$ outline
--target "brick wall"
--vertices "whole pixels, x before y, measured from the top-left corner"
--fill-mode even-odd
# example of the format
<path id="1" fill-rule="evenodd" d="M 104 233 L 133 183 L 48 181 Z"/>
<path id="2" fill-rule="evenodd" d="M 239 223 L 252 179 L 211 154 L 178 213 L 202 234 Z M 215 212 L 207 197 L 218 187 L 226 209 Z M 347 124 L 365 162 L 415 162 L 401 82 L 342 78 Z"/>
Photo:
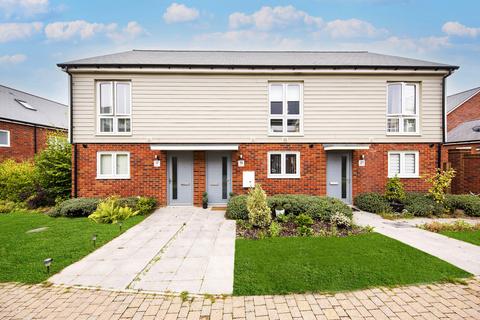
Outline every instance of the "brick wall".
<path id="1" fill-rule="evenodd" d="M 478 93 L 453 111 L 447 115 L 447 130 L 449 131 L 461 124 L 468 121 L 480 119 L 480 93 Z"/>
<path id="2" fill-rule="evenodd" d="M 469 144 L 465 145 L 460 145 L 444 146 L 448 153 L 448 166 L 456 170 L 456 175 L 452 181 L 451 192 L 455 194 L 466 194 L 471 192 L 480 194 L 480 153 L 476 150 L 480 148 L 480 144 Z"/>
<path id="3" fill-rule="evenodd" d="M 21 161 L 31 159 L 33 159 L 35 152 L 35 144 L 38 153 L 45 148 L 48 135 L 51 133 L 58 132 L 57 130 L 48 129 L 39 127 L 36 128 L 32 126 L 15 123 L 0 121 L 0 130 L 6 130 L 10 131 L 10 147 L 0 147 L 0 162 L 7 159 L 13 159 L 17 161 Z M 36 131 L 36 141 L 35 138 L 35 129 Z"/>
<path id="4" fill-rule="evenodd" d="M 77 191 L 77 197 L 104 197 L 112 195 L 127 196 L 148 196 L 157 198 L 161 206 L 167 204 L 167 160 L 165 152 L 157 151 L 152 151 L 149 144 L 89 144 L 85 147 L 81 144 L 76 144 L 77 160 L 77 180 L 78 186 Z M 130 151 L 130 179 L 109 180 L 96 178 L 97 170 L 97 151 Z M 161 162 L 161 167 L 154 167 L 153 162 L 157 154 Z M 75 181 L 75 176 L 73 176 L 73 181 Z"/>

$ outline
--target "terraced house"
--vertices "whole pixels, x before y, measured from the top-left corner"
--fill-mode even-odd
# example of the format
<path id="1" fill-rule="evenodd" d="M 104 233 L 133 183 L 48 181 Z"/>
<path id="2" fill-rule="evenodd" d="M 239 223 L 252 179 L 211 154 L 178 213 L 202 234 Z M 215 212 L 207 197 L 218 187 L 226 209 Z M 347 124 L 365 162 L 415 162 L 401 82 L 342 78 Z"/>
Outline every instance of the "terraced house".
<path id="1" fill-rule="evenodd" d="M 428 188 L 423 177 L 442 165 L 441 145 L 445 140 L 445 79 L 458 67 L 444 64 L 365 52 L 181 51 L 153 51 L 136 50 L 58 64 L 70 76 L 72 141 L 74 145 L 74 179 L 73 192 L 75 196 L 136 195 L 156 196 L 163 205 L 201 205 L 203 191 L 208 193 L 209 204 L 220 205 L 227 201 L 231 193 L 243 193 L 255 183 L 260 183 L 269 194 L 286 193 L 329 195 L 350 202 L 353 196 L 362 192 L 383 190 L 388 177 L 399 176 L 409 191 L 424 191 Z"/>

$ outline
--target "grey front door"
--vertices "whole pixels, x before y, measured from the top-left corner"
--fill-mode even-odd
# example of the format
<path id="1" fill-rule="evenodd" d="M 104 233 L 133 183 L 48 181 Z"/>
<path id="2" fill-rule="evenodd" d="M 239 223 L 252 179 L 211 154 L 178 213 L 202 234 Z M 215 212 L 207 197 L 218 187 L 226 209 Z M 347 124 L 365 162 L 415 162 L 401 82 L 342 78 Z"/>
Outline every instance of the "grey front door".
<path id="1" fill-rule="evenodd" d="M 351 159 L 351 152 L 347 152 L 329 151 L 327 154 L 327 195 L 333 197 L 340 199 L 347 203 L 351 203 L 351 170 L 352 166 Z"/>
<path id="2" fill-rule="evenodd" d="M 169 205 L 193 205 L 193 153 L 189 151 L 183 152 L 173 152 L 168 154 L 168 185 Z"/>
<path id="3" fill-rule="evenodd" d="M 225 152 L 212 151 L 207 153 L 206 157 L 207 161 L 207 191 L 209 204 L 222 204 L 228 202 L 229 193 L 231 190 L 231 169 L 230 152 Z"/>

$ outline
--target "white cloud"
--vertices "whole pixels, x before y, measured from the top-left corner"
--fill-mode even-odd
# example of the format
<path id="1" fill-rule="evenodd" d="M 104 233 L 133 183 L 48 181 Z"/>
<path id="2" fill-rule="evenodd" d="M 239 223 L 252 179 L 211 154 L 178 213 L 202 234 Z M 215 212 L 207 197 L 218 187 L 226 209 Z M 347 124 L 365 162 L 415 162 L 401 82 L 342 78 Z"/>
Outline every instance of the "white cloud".
<path id="1" fill-rule="evenodd" d="M 21 39 L 27 38 L 31 36 L 35 33 L 40 31 L 42 27 L 42 23 L 38 22 L 34 22 L 30 23 L 0 23 L 0 43 L 5 42 Z"/>
<path id="2" fill-rule="evenodd" d="M 13 55 L 6 55 L 0 56 L 0 65 L 16 64 L 20 63 L 26 60 L 26 55 L 22 54 L 15 54 Z"/>
<path id="3" fill-rule="evenodd" d="M 199 16 L 199 12 L 197 9 L 188 7 L 183 4 L 180 4 L 173 2 L 167 9 L 163 16 L 166 23 L 174 23 L 191 21 L 197 19 Z"/>
<path id="4" fill-rule="evenodd" d="M 246 26 L 253 26 L 262 30 L 269 30 L 275 27 L 283 27 L 296 24 L 303 24 L 307 25 L 320 26 L 323 24 L 323 20 L 319 17 L 312 16 L 305 12 L 297 9 L 291 5 L 286 6 L 275 6 L 277 7 L 264 6 L 250 15 L 240 12 L 232 13 L 229 17 L 229 26 L 234 29 L 240 28 Z"/>
<path id="5" fill-rule="evenodd" d="M 387 30 L 383 29 L 379 29 L 375 27 L 369 22 L 357 19 L 353 19 L 343 20 L 338 19 L 328 22 L 323 29 L 323 31 L 330 35 L 333 38 L 343 38 L 366 37 L 374 37 L 387 34 Z"/>
<path id="6" fill-rule="evenodd" d="M 478 28 L 468 27 L 458 22 L 451 22 L 451 21 L 445 23 L 442 28 L 442 31 L 446 33 L 447 35 L 460 36 L 476 37 L 476 36 L 480 35 L 480 28 Z"/>
<path id="7" fill-rule="evenodd" d="M 107 36 L 114 40 L 118 42 L 122 42 L 134 39 L 141 35 L 146 33 L 145 29 L 137 22 L 135 21 L 131 21 L 120 31 L 116 31 L 116 30 L 107 34 Z"/>
<path id="8" fill-rule="evenodd" d="M 115 31 L 118 26 L 114 23 L 109 24 L 95 23 L 91 23 L 84 20 L 76 20 L 74 21 L 56 22 L 48 24 L 45 28 L 45 34 L 48 39 L 53 40 L 67 40 L 78 37 L 81 39 L 86 39 L 90 38 L 99 33 L 106 33 Z"/>
<path id="9" fill-rule="evenodd" d="M 0 0 L 0 10 L 3 11 L 6 16 L 10 16 L 16 14 L 24 16 L 32 16 L 38 14 L 47 12 L 49 8 L 49 0 Z"/>

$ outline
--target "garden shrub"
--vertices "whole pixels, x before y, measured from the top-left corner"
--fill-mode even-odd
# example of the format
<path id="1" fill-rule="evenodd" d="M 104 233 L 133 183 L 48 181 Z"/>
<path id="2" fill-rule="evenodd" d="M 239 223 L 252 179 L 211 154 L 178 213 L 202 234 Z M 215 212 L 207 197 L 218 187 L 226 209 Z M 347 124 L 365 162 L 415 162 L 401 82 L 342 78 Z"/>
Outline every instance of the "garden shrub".
<path id="1" fill-rule="evenodd" d="M 227 205 L 226 212 L 226 216 L 228 219 L 241 220 L 248 220 L 247 200 L 247 196 L 245 195 L 238 195 L 230 198 Z"/>
<path id="2" fill-rule="evenodd" d="M 309 227 L 313 225 L 314 222 L 312 217 L 306 214 L 299 214 L 301 215 L 297 216 L 295 220 L 298 225 L 301 226 L 305 226 Z"/>
<path id="3" fill-rule="evenodd" d="M 364 193 L 360 194 L 354 198 L 354 205 L 361 210 L 369 212 L 381 214 L 382 213 L 389 213 L 393 211 L 387 199 L 382 195 L 378 193 L 371 192 L 369 193 Z"/>
<path id="4" fill-rule="evenodd" d="M 49 203 L 53 203 L 57 197 L 68 198 L 71 191 L 71 170 L 72 166 L 71 159 L 71 147 L 66 136 L 60 133 L 55 133 L 48 136 L 46 148 L 41 151 L 35 158 L 35 163 L 37 183 L 41 189 L 40 190 L 44 194 L 38 197 L 45 199 L 44 202 L 48 202 L 47 197 L 51 198 Z"/>
<path id="5" fill-rule="evenodd" d="M 151 197 L 138 197 L 138 200 L 136 205 L 135 210 L 139 211 L 139 214 L 142 215 L 150 214 L 152 212 L 156 209 L 158 204 L 156 199 Z"/>
<path id="6" fill-rule="evenodd" d="M 480 196 L 474 195 L 446 195 L 445 201 L 445 205 L 452 211 L 459 209 L 464 211 L 466 215 L 472 216 L 476 216 L 476 217 L 480 216 Z"/>
<path id="7" fill-rule="evenodd" d="M 467 222 L 462 220 L 458 220 L 451 223 L 443 223 L 436 221 L 430 223 L 426 223 L 420 227 L 424 229 L 432 232 L 455 231 L 475 231 L 480 230 L 480 223 L 475 224 L 471 224 Z"/>
<path id="8" fill-rule="evenodd" d="M 11 159 L 10 159 L 0 163 L 0 199 L 16 202 L 20 202 L 25 200 L 35 193 L 35 168 L 33 163 L 28 161 L 22 162 L 17 162 Z"/>
<path id="9" fill-rule="evenodd" d="M 269 227 L 269 233 L 270 237 L 277 237 L 279 236 L 282 229 L 281 225 L 278 223 L 274 221 L 273 220 Z"/>
<path id="10" fill-rule="evenodd" d="M 394 178 L 389 178 L 386 185 L 385 197 L 388 201 L 393 202 L 401 203 L 405 198 L 406 197 L 403 184 L 402 183 L 399 177 L 395 176 Z"/>
<path id="11" fill-rule="evenodd" d="M 250 189 L 247 198 L 247 206 L 249 221 L 253 226 L 261 228 L 265 228 L 269 226 L 271 222 L 271 210 L 267 203 L 267 197 L 265 191 L 262 189 L 260 184 L 256 184 L 255 187 Z"/>
<path id="12" fill-rule="evenodd" d="M 4 200 L 0 200 L 0 214 L 9 213 L 18 209 L 18 207 L 16 203 L 9 201 Z"/>
<path id="13" fill-rule="evenodd" d="M 434 215 L 440 215 L 445 214 L 446 210 L 442 203 L 438 203 L 434 200 L 427 194 L 417 193 L 407 193 L 406 197 L 404 201 L 405 206 L 404 209 L 409 213 L 415 215 L 413 216 L 418 216 L 422 217 Z"/>
<path id="14" fill-rule="evenodd" d="M 445 195 L 447 190 L 448 190 L 455 175 L 455 170 L 451 168 L 450 169 L 443 171 L 441 169 L 437 169 L 436 173 L 430 177 L 425 180 L 432 185 L 431 186 L 428 191 L 434 200 L 438 203 L 443 203 L 445 199 Z"/>
<path id="15" fill-rule="evenodd" d="M 118 197 L 112 196 L 99 203 L 97 209 L 87 217 L 97 223 L 112 223 L 114 224 L 125 220 L 138 214 L 140 211 L 135 211 L 131 208 L 126 206 L 119 206 L 118 201 Z"/>
<path id="16" fill-rule="evenodd" d="M 352 219 L 340 212 L 337 212 L 331 216 L 330 219 L 331 224 L 341 228 L 347 228 L 351 227 L 352 223 Z"/>
<path id="17" fill-rule="evenodd" d="M 69 217 L 86 217 L 93 213 L 96 210 L 100 200 L 96 198 L 73 198 L 60 203 L 50 210 L 49 215 L 56 217 L 60 216 Z"/>

